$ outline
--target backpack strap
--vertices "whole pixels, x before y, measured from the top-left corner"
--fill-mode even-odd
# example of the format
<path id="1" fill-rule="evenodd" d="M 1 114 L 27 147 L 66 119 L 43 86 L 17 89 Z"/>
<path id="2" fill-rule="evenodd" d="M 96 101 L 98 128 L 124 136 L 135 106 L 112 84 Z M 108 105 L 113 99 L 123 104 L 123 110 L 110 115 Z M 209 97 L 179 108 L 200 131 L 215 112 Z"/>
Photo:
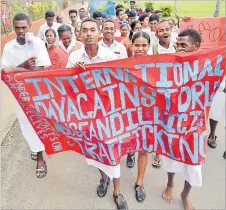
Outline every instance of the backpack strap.
<path id="1" fill-rule="evenodd" d="M 153 55 L 159 54 L 158 53 L 158 42 L 155 42 L 152 47 Z"/>

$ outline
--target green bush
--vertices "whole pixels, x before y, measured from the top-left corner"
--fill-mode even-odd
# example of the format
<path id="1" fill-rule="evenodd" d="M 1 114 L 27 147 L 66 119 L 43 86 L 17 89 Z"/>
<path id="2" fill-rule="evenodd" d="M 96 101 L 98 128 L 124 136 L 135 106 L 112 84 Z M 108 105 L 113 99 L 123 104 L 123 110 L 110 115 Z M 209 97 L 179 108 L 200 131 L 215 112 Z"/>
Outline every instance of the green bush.
<path id="1" fill-rule="evenodd" d="M 27 9 L 28 9 L 28 14 L 31 20 L 34 21 L 45 17 L 45 12 L 48 10 L 54 10 L 52 11 L 56 12 L 60 11 L 59 5 L 56 2 L 52 1 L 48 1 L 46 2 L 37 2 L 33 4 L 30 4 Z"/>
<path id="2" fill-rule="evenodd" d="M 145 8 L 149 8 L 148 7 L 152 9 L 154 9 L 153 4 L 152 2 L 145 2 Z"/>
<path id="3" fill-rule="evenodd" d="M 163 5 L 165 6 L 161 6 L 160 8 L 162 12 L 162 16 L 165 17 L 170 17 L 172 12 L 174 11 L 174 8 L 170 5 Z"/>

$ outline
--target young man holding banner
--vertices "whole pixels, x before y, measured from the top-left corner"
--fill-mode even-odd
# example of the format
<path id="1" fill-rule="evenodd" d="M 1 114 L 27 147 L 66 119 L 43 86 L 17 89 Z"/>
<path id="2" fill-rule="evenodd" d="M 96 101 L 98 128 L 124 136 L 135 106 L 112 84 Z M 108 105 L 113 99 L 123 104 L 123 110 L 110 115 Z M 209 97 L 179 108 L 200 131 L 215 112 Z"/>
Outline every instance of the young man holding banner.
<path id="1" fill-rule="evenodd" d="M 3 51 L 2 61 L 3 67 L 10 68 L 15 67 L 19 67 L 14 69 L 16 71 L 20 70 L 23 71 L 35 71 L 45 69 L 43 68 L 51 65 L 50 59 L 44 43 L 40 38 L 33 36 L 28 36 L 28 32 L 31 26 L 30 21 L 27 15 L 23 14 L 17 14 L 13 20 L 13 24 L 15 32 L 17 37 L 6 44 Z M 42 152 L 46 149 L 36 133 L 19 104 L 16 104 L 16 112 L 17 116 L 23 135 L 25 139 L 29 145 L 31 152 L 32 150 L 31 157 L 33 160 L 37 160 L 36 174 L 37 178 L 42 178 L 46 176 L 47 172 L 47 168 L 46 163 L 43 159 Z"/>
<path id="2" fill-rule="evenodd" d="M 180 172 L 184 173 L 185 182 L 183 191 L 181 193 L 181 198 L 183 202 L 185 210 L 191 210 L 195 208 L 193 206 L 188 199 L 189 194 L 191 190 L 192 186 L 196 186 L 200 187 L 202 184 L 202 182 L 201 165 L 189 165 L 176 161 L 162 155 L 163 167 L 168 173 L 168 181 L 167 186 L 162 196 L 165 201 L 171 203 L 172 201 L 172 192 L 174 185 L 174 176 L 176 172 Z M 176 51 L 178 53 L 184 53 L 196 51 L 199 49 L 201 42 L 201 38 L 200 34 L 196 31 L 192 29 L 187 29 L 183 31 L 178 35 Z"/>
<path id="3" fill-rule="evenodd" d="M 116 55 L 112 51 L 107 48 L 102 46 L 103 45 L 98 45 L 98 40 L 100 29 L 99 23 L 92 18 L 88 18 L 83 21 L 81 25 L 80 36 L 81 40 L 85 46 L 78 50 L 71 53 L 68 60 L 67 68 L 73 67 L 75 66 L 79 66 L 85 69 L 84 65 L 87 64 L 97 63 L 114 60 L 118 59 Z M 113 178 L 114 188 L 113 197 L 118 209 L 128 209 L 128 206 L 122 194 L 120 194 L 120 163 L 116 166 L 108 166 L 96 161 L 92 159 L 87 159 L 87 164 L 99 168 L 101 175 L 100 184 L 97 188 L 97 195 L 102 198 L 106 195 L 110 180 Z"/>

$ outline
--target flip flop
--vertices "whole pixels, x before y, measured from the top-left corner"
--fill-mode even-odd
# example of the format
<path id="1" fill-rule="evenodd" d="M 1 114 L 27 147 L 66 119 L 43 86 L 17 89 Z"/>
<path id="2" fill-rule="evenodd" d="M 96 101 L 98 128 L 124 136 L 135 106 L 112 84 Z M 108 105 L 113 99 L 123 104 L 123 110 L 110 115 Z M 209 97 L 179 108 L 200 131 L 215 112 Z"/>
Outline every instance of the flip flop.
<path id="1" fill-rule="evenodd" d="M 153 161 L 152 166 L 155 168 L 160 168 L 162 164 L 162 163 L 161 159 L 157 159 L 155 155 L 154 159 L 154 163 Z"/>
<path id="2" fill-rule="evenodd" d="M 217 142 L 216 141 L 217 137 L 216 135 L 214 139 L 213 137 L 211 138 L 209 137 L 207 141 L 209 147 L 213 148 L 214 150 L 217 146 Z"/>
<path id="3" fill-rule="evenodd" d="M 36 170 L 36 177 L 39 178 L 44 178 L 47 174 L 47 166 L 45 161 L 44 160 L 44 165 L 37 169 Z"/>

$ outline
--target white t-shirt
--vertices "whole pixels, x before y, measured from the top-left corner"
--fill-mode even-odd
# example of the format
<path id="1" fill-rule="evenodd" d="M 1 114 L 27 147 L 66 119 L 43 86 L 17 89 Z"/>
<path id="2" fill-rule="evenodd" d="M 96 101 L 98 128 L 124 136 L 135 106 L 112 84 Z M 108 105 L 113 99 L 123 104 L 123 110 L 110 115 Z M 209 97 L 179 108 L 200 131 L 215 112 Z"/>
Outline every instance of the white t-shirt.
<path id="1" fill-rule="evenodd" d="M 46 48 L 44 43 L 40 38 L 32 36 L 28 43 L 21 45 L 18 43 L 16 39 L 14 39 L 8 42 L 4 47 L 2 58 L 2 65 L 5 67 L 16 67 L 31 57 L 37 57 L 36 62 L 36 66 L 42 66 L 46 67 L 51 65 L 51 62 Z M 46 150 L 43 144 L 40 140 L 30 123 L 22 109 L 18 103 L 16 103 L 16 112 L 18 120 L 19 121 L 21 130 L 25 139 L 28 143 L 31 151 L 34 152 L 38 152 Z"/>
<path id="2" fill-rule="evenodd" d="M 42 66 L 47 67 L 51 65 L 51 62 L 46 48 L 44 43 L 40 38 L 33 36 L 29 43 L 22 45 L 19 44 L 16 39 L 14 39 L 8 42 L 4 47 L 2 58 L 2 65 L 5 67 L 16 67 L 18 66 L 31 57 L 37 57 L 36 62 L 36 66 Z"/>
<path id="3" fill-rule="evenodd" d="M 38 35 L 42 40 L 46 42 L 46 38 L 45 33 L 48 29 L 52 29 L 56 32 L 57 38 L 57 39 L 59 38 L 57 30 L 58 30 L 58 28 L 63 24 L 61 24 L 54 22 L 53 21 L 53 25 L 50 27 L 46 24 L 48 23 L 46 23 L 41 26 L 40 27 Z"/>
<path id="4" fill-rule="evenodd" d="M 162 47 L 158 42 L 158 54 L 162 54 L 175 53 L 176 51 L 176 50 L 172 42 L 170 42 L 169 48 L 166 48 Z"/>
<path id="5" fill-rule="evenodd" d="M 97 56 L 93 58 L 92 57 L 91 61 L 87 54 L 84 46 L 78 50 L 75 51 L 70 54 L 68 63 L 66 67 L 68 68 L 72 67 L 76 66 L 75 65 L 78 61 L 83 62 L 86 64 L 97 63 L 115 60 L 117 59 L 117 56 L 110 50 L 100 45 L 99 46 Z M 115 166 L 111 166 L 105 165 L 95 160 L 86 158 L 87 164 L 98 168 L 101 170 L 111 178 L 119 178 L 120 176 L 120 164 L 119 164 Z"/>
<path id="6" fill-rule="evenodd" d="M 99 45 L 105 48 L 110 50 L 116 55 L 118 59 L 123 59 L 128 58 L 127 52 L 125 46 L 121 44 L 121 43 L 114 40 L 112 44 L 109 46 L 108 46 L 104 43 L 103 38 L 100 42 L 99 40 Z"/>
<path id="7" fill-rule="evenodd" d="M 109 61 L 116 60 L 118 59 L 116 55 L 110 50 L 100 45 L 97 46 L 99 46 L 97 56 L 93 58 L 92 57 L 91 61 L 85 50 L 85 47 L 83 46 L 79 49 L 71 53 L 69 57 L 68 62 L 66 66 L 66 68 L 70 68 L 75 66 L 78 61 L 83 62 L 86 64 L 98 63 L 103 62 Z"/>

